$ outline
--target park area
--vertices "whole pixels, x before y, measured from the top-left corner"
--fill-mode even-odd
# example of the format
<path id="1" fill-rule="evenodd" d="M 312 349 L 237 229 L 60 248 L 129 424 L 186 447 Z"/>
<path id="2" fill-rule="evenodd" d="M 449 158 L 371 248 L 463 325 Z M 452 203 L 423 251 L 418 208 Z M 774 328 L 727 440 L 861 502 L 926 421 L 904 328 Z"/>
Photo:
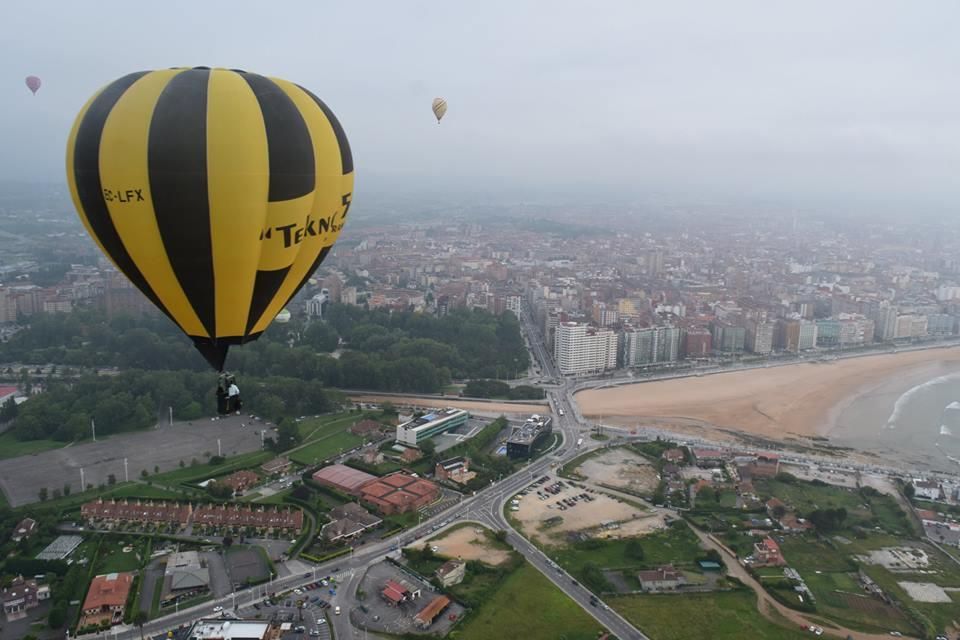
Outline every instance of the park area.
<path id="1" fill-rule="evenodd" d="M 298 423 L 298 431 L 302 440 L 302 444 L 288 455 L 293 462 L 305 465 L 314 465 L 364 443 L 364 438 L 348 431 L 351 426 L 365 417 L 361 414 L 351 412 L 306 419 Z"/>

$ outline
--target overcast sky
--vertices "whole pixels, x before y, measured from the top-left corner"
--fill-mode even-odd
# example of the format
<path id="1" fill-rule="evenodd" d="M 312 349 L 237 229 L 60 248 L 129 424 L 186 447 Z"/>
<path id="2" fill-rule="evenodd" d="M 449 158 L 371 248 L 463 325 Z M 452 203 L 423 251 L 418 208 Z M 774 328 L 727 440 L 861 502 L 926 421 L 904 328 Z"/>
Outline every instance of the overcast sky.
<path id="1" fill-rule="evenodd" d="M 5 0 L 0 17 L 0 173 L 7 179 L 62 180 L 65 139 L 76 112 L 95 89 L 134 70 L 200 65 L 242 68 L 299 82 L 324 98 L 342 121 L 354 150 L 359 192 L 365 172 L 436 185 L 475 177 L 478 182 L 576 185 L 585 189 L 776 194 L 784 198 L 891 200 L 915 207 L 960 205 L 960 4 L 952 1 L 733 2 L 525 2 L 521 0 L 471 2 L 344 1 L 203 2 L 68 2 Z M 437 95 L 449 100 L 449 113 L 438 127 L 429 105 Z M 23 84 L 28 73 L 40 76 L 45 84 L 34 97 Z"/>

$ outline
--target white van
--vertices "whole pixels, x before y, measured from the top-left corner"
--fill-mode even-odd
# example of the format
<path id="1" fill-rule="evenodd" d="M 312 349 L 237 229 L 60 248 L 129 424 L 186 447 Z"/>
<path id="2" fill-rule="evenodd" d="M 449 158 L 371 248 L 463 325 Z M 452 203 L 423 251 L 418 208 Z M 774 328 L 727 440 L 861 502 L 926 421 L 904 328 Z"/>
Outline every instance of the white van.
<path id="1" fill-rule="evenodd" d="M 335 615 L 340 615 L 341 611 L 339 604 L 337 607 L 336 605 L 334 611 Z"/>

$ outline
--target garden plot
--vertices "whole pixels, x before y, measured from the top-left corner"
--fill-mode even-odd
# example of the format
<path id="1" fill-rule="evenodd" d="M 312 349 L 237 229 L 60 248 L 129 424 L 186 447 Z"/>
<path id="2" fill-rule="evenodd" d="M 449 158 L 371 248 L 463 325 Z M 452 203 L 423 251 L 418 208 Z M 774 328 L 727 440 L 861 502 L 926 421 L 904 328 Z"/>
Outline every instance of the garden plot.
<path id="1" fill-rule="evenodd" d="M 592 456 L 583 461 L 573 472 L 594 483 L 642 494 L 651 494 L 656 490 L 659 480 L 656 470 L 646 458 L 629 450 L 617 448 L 609 450 L 599 455 Z"/>
<path id="2" fill-rule="evenodd" d="M 881 566 L 892 572 L 926 573 L 930 566 L 930 558 L 924 550 L 916 547 L 903 546 L 899 547 L 886 547 L 872 551 L 867 555 L 856 556 L 859 561 Z"/>

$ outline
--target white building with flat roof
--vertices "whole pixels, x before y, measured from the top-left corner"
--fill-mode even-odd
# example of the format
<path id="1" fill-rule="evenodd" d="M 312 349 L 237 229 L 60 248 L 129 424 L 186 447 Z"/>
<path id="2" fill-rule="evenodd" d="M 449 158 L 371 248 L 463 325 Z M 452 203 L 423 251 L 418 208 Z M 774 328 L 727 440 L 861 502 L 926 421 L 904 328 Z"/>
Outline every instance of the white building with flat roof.
<path id="1" fill-rule="evenodd" d="M 618 335 L 610 329 L 600 329 L 584 324 L 572 322 L 559 323 L 556 331 L 554 343 L 555 359 L 562 375 L 574 375 L 598 373 L 608 369 L 613 369 L 617 367 Z"/>
<path id="2" fill-rule="evenodd" d="M 191 640 L 264 640 L 268 635 L 270 624 L 266 622 L 243 620 L 203 619 L 194 624 L 187 637 Z"/>
<path id="3" fill-rule="evenodd" d="M 448 408 L 443 410 L 433 411 L 424 415 L 397 426 L 396 437 L 396 442 L 413 447 L 417 447 L 419 443 L 436 435 L 465 425 L 469 416 L 468 412 L 461 409 Z"/>

